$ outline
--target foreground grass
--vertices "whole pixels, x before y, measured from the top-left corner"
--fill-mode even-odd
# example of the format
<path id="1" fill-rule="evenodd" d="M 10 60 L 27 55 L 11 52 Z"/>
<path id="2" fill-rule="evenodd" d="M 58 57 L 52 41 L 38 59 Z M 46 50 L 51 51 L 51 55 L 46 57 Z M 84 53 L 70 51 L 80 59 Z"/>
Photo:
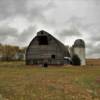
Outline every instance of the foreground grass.
<path id="1" fill-rule="evenodd" d="M 48 68 L 44 68 L 37 66 L 27 66 L 22 62 L 0 62 L 0 100 L 100 100 L 100 67 L 98 66 L 86 66 L 82 67 L 68 66 L 63 66 L 59 67 L 55 66 L 50 67 L 50 65 Z"/>

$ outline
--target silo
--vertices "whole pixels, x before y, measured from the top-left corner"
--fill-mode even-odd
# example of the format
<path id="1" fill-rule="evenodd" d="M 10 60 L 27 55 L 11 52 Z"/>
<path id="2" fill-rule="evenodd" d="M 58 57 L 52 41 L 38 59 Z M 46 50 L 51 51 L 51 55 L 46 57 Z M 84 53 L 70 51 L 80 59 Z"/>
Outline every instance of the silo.
<path id="1" fill-rule="evenodd" d="M 78 39 L 74 42 L 73 49 L 73 54 L 75 54 L 80 58 L 81 64 L 82 65 L 86 65 L 85 52 L 85 43 L 82 39 Z"/>

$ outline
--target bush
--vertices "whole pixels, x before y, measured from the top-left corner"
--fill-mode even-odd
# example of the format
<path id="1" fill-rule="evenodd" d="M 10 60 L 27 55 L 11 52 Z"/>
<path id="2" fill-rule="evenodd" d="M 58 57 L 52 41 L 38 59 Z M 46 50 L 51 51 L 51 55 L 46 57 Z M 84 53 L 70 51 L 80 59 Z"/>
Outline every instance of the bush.
<path id="1" fill-rule="evenodd" d="M 75 54 L 74 56 L 73 54 L 72 61 L 72 65 L 81 65 L 81 61 L 79 57 L 77 57 L 79 56 Z"/>

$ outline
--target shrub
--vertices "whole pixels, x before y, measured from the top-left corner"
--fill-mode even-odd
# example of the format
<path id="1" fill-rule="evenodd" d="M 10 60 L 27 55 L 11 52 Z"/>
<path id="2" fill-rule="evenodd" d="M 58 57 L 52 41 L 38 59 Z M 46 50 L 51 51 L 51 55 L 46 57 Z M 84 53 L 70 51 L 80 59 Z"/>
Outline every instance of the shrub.
<path id="1" fill-rule="evenodd" d="M 79 55 L 74 54 L 72 57 L 72 65 L 80 65 L 81 63 L 81 61 L 79 57 L 77 56 Z"/>

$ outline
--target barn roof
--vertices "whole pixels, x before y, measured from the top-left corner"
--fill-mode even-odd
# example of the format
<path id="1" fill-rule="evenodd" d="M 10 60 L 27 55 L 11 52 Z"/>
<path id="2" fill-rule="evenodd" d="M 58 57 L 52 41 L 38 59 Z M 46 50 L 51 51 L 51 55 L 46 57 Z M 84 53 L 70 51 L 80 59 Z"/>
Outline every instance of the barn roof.
<path id="1" fill-rule="evenodd" d="M 59 44 L 60 49 L 65 52 L 65 56 L 71 57 L 70 56 L 68 49 L 67 51 L 66 48 L 63 43 L 62 43 L 57 39 L 53 36 L 47 32 L 43 30 L 42 30 L 38 32 L 37 31 L 37 36 L 35 36 L 32 40 L 29 45 L 30 46 L 33 41 L 39 36 L 45 36 L 50 37 L 54 39 L 56 42 L 58 46 Z M 28 48 L 27 47 L 27 49 L 28 49 Z"/>
<path id="2" fill-rule="evenodd" d="M 84 40 L 80 39 L 77 39 L 74 43 L 73 47 L 80 47 L 85 48 L 85 44 Z"/>

